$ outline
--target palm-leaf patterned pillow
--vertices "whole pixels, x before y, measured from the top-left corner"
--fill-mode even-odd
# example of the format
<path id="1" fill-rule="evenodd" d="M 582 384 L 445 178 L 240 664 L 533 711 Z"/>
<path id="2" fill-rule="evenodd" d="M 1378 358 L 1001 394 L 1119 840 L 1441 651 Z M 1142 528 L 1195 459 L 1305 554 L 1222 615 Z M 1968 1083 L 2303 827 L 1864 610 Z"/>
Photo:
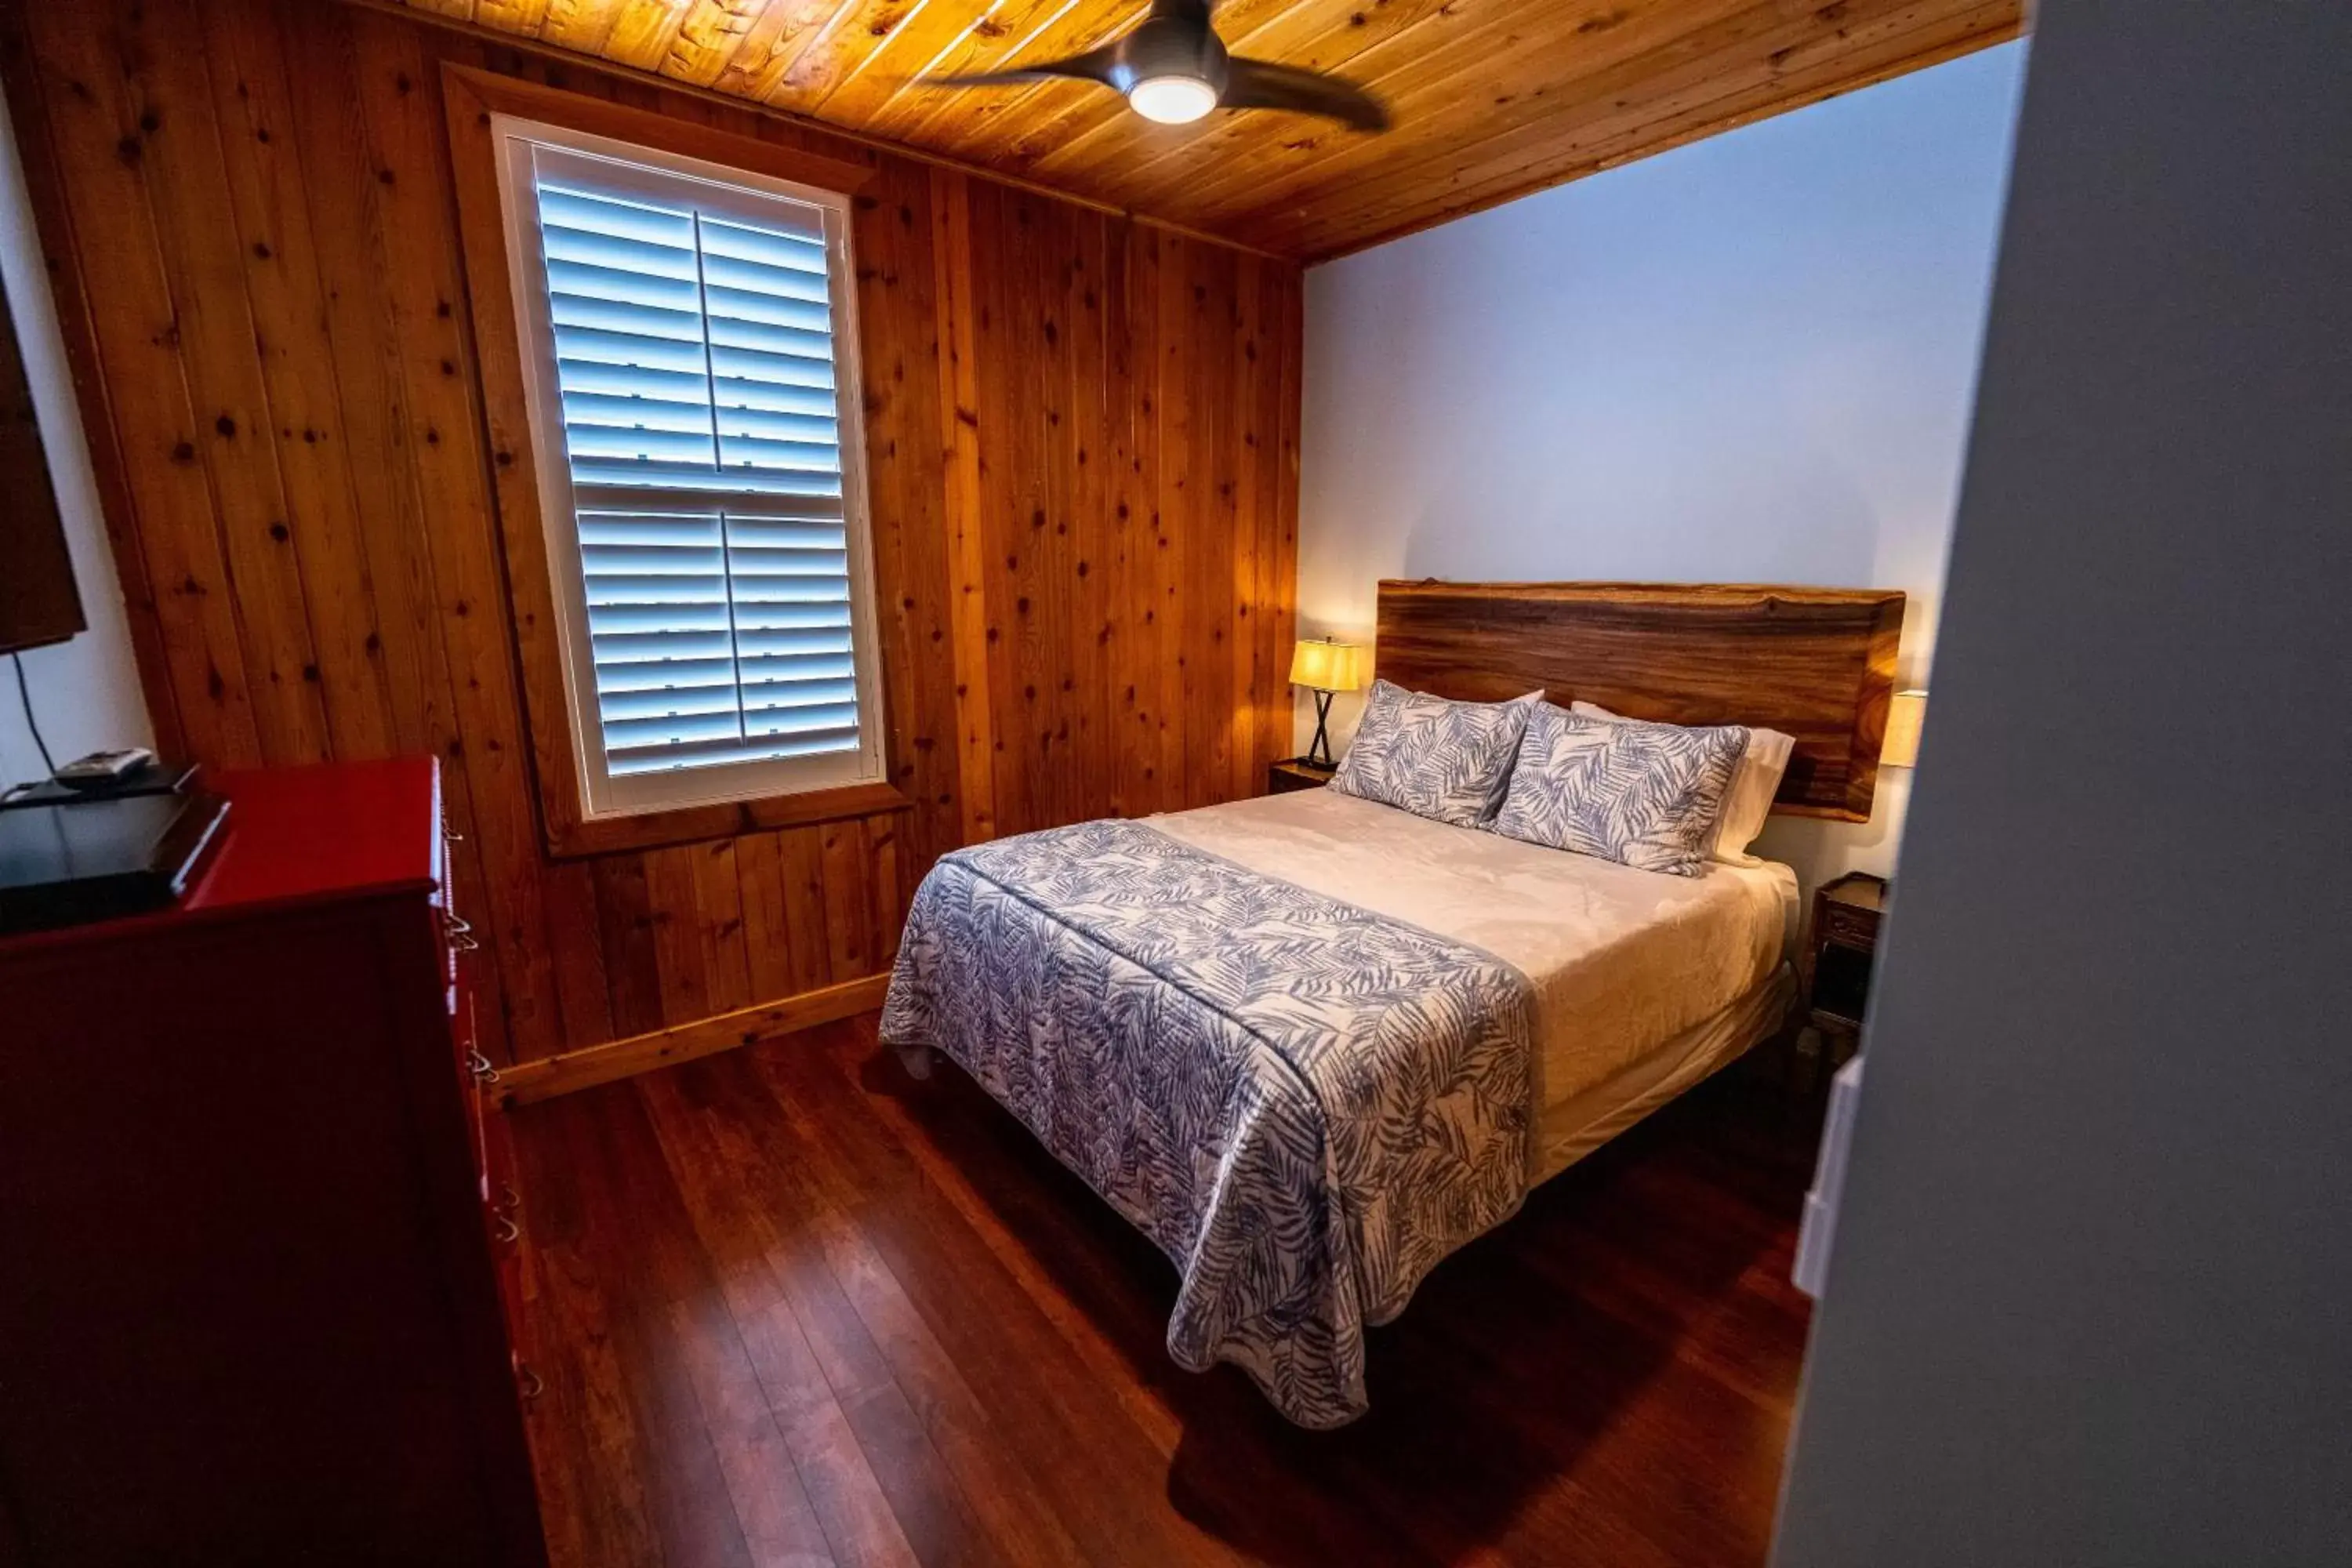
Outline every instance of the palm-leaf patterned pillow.
<path id="1" fill-rule="evenodd" d="M 1456 826 L 1479 826 L 1489 818 L 1499 803 L 1520 742 L 1527 717 L 1541 693 L 1502 703 L 1459 702 L 1412 691 L 1384 680 L 1375 680 L 1355 737 L 1328 787 Z"/>
<path id="2" fill-rule="evenodd" d="M 1547 703 L 1532 712 L 1494 830 L 1511 837 L 1611 859 L 1634 868 L 1691 877 L 1705 870 L 1723 798 L 1750 737 L 1744 726 L 1690 727 L 1584 718 Z"/>

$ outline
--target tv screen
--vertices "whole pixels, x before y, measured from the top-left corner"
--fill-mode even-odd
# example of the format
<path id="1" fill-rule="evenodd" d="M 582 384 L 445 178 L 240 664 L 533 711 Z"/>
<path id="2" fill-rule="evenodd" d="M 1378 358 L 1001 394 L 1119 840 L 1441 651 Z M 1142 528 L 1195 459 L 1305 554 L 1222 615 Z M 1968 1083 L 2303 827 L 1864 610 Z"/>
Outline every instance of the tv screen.
<path id="1" fill-rule="evenodd" d="M 66 640 L 86 628 L 72 574 L 69 557 L 12 310 L 0 307 L 0 654 Z"/>

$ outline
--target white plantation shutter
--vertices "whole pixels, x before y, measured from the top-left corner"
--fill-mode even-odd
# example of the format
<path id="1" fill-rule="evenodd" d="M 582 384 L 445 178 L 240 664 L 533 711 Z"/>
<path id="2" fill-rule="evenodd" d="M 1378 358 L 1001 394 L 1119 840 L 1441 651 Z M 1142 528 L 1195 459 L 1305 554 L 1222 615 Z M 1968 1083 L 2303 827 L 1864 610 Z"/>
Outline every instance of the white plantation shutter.
<path id="1" fill-rule="evenodd" d="M 880 776 L 861 512 L 855 500 L 856 431 L 845 429 L 844 289 L 844 210 L 837 196 L 710 180 L 702 171 L 614 157 L 592 137 L 508 124 L 507 192 L 519 240 L 518 281 L 541 453 L 552 558 L 577 566 L 568 579 L 566 656 L 590 815 L 856 783 Z"/>

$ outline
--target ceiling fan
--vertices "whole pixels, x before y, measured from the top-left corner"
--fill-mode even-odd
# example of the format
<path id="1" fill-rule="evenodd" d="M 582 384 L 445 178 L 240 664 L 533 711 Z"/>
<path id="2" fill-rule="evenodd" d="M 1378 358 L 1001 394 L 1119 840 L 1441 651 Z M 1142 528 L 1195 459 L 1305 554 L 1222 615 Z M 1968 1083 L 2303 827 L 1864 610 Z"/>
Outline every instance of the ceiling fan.
<path id="1" fill-rule="evenodd" d="M 1340 79 L 1290 66 L 1232 57 L 1211 26 L 1213 0 L 1152 0 L 1150 14 L 1125 37 L 1078 56 L 1007 69 L 921 79 L 928 86 L 969 87 L 1071 79 L 1099 82 L 1123 94 L 1133 110 L 1159 122 L 1175 124 L 1197 121 L 1214 109 L 1274 109 L 1324 116 L 1365 132 L 1385 131 L 1391 123 L 1385 104 L 1370 91 Z"/>

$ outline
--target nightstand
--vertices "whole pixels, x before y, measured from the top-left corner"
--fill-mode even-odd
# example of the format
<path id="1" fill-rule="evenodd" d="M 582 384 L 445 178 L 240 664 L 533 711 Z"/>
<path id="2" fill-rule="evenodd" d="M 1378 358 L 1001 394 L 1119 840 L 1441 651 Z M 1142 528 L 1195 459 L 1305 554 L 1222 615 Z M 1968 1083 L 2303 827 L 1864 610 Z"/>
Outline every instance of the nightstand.
<path id="1" fill-rule="evenodd" d="M 1274 762 L 1268 769 L 1267 793 L 1276 795 L 1321 787 L 1334 776 L 1337 768 L 1327 768 L 1308 762 L 1303 758 L 1293 758 Z"/>
<path id="2" fill-rule="evenodd" d="M 1851 873 L 1820 888 L 1815 896 L 1811 925 L 1801 960 L 1808 1022 L 1822 1035 L 1828 1065 L 1833 1068 L 1853 1054 L 1859 1042 L 1876 946 L 1888 897 L 1888 884 L 1882 879 L 1862 873 Z"/>

